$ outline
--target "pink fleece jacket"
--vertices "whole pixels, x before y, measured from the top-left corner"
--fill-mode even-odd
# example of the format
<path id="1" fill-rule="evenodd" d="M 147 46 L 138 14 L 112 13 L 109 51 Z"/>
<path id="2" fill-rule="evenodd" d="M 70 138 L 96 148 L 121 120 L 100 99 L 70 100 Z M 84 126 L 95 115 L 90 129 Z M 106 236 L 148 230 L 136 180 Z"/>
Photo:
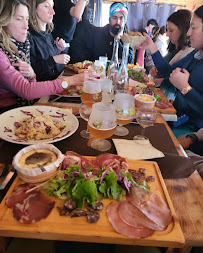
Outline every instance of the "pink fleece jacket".
<path id="1" fill-rule="evenodd" d="M 58 79 L 51 81 L 38 82 L 34 79 L 30 82 L 24 78 L 22 74 L 13 67 L 7 57 L 1 49 L 0 52 L 0 107 L 4 107 L 16 104 L 16 95 L 25 99 L 30 100 L 38 98 L 45 96 L 52 95 L 62 92 L 63 90 L 60 79 Z"/>

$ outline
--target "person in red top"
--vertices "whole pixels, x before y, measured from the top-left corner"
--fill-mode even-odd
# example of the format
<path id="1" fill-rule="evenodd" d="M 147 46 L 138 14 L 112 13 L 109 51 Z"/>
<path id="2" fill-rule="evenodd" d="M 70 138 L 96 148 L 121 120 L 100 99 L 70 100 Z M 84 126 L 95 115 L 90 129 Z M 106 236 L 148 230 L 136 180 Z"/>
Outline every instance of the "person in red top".
<path id="1" fill-rule="evenodd" d="M 1 0 L 0 13 L 0 90 L 0 113 L 9 109 L 19 106 L 31 104 L 28 100 L 36 99 L 45 96 L 61 93 L 64 89 L 68 89 L 68 87 L 78 85 L 83 85 L 84 80 L 96 80 L 96 74 L 90 73 L 84 73 L 72 76 L 57 79 L 50 81 L 36 82 L 36 76 L 30 64 L 29 41 L 27 40 L 28 22 L 29 17 L 28 8 L 28 3 L 24 0 Z"/>

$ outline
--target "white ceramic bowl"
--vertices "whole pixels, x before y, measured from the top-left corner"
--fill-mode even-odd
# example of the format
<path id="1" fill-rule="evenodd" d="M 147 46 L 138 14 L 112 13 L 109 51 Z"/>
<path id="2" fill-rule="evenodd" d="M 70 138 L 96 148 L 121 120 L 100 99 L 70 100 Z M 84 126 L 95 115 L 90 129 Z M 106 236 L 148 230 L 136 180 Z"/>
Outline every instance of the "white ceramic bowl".
<path id="1" fill-rule="evenodd" d="M 19 177 L 26 182 L 31 183 L 35 183 L 42 182 L 47 180 L 51 177 L 55 175 L 60 168 L 60 166 L 64 158 L 64 156 L 59 149 L 57 149 L 54 145 L 50 144 L 40 143 L 39 144 L 31 145 L 26 147 L 22 149 L 14 156 L 12 164 L 17 171 Z M 34 165 L 31 161 L 31 165 L 26 165 L 25 161 L 27 160 L 23 161 L 23 166 L 21 161 L 25 158 L 30 158 L 26 156 L 33 152 L 38 154 L 39 156 L 39 153 L 46 153 L 46 151 L 49 152 L 49 151 L 54 154 L 55 158 L 56 159 L 51 160 L 46 164 L 42 164 L 43 160 L 39 157 L 36 162 L 34 160 Z M 38 164 L 43 165 L 41 169 L 40 168 Z M 31 167 L 29 166 L 33 166 L 33 168 Z M 42 170 L 43 167 L 43 172 Z"/>
<path id="2" fill-rule="evenodd" d="M 150 95 L 145 94 L 139 95 L 141 94 L 137 94 L 134 96 L 135 100 L 135 106 L 139 108 L 145 108 L 152 109 L 154 106 L 156 101 L 155 97 Z"/>

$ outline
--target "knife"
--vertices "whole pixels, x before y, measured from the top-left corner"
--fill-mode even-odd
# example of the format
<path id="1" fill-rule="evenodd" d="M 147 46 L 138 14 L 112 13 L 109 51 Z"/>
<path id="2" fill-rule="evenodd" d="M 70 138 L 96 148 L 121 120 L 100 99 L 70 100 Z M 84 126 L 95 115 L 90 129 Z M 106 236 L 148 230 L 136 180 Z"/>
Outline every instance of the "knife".
<path id="1" fill-rule="evenodd" d="M 0 190 L 3 190 L 6 186 L 10 180 L 13 176 L 15 172 L 14 166 L 9 173 L 7 175 L 3 181 L 0 185 Z"/>

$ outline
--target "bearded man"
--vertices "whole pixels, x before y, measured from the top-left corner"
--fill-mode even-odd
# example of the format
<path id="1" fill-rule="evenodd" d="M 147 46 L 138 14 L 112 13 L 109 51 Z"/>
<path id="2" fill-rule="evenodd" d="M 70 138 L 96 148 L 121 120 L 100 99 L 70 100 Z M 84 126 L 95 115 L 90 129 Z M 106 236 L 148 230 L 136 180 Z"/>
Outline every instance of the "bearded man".
<path id="1" fill-rule="evenodd" d="M 70 45 L 71 45 L 69 53 L 71 57 L 71 63 L 80 62 L 86 60 L 94 61 L 99 59 L 99 56 L 107 56 L 110 61 L 111 59 L 113 50 L 114 38 L 119 37 L 123 34 L 124 29 L 127 19 L 128 11 L 126 7 L 123 3 L 119 2 L 114 2 L 110 7 L 109 20 L 109 24 L 103 27 L 98 27 L 92 26 L 85 34 L 78 33 L 71 42 Z M 134 50 L 130 46 L 129 51 L 128 63 L 133 63 L 133 58 Z M 123 44 L 121 40 L 120 40 L 118 52 L 118 58 L 121 59 L 122 57 Z"/>

